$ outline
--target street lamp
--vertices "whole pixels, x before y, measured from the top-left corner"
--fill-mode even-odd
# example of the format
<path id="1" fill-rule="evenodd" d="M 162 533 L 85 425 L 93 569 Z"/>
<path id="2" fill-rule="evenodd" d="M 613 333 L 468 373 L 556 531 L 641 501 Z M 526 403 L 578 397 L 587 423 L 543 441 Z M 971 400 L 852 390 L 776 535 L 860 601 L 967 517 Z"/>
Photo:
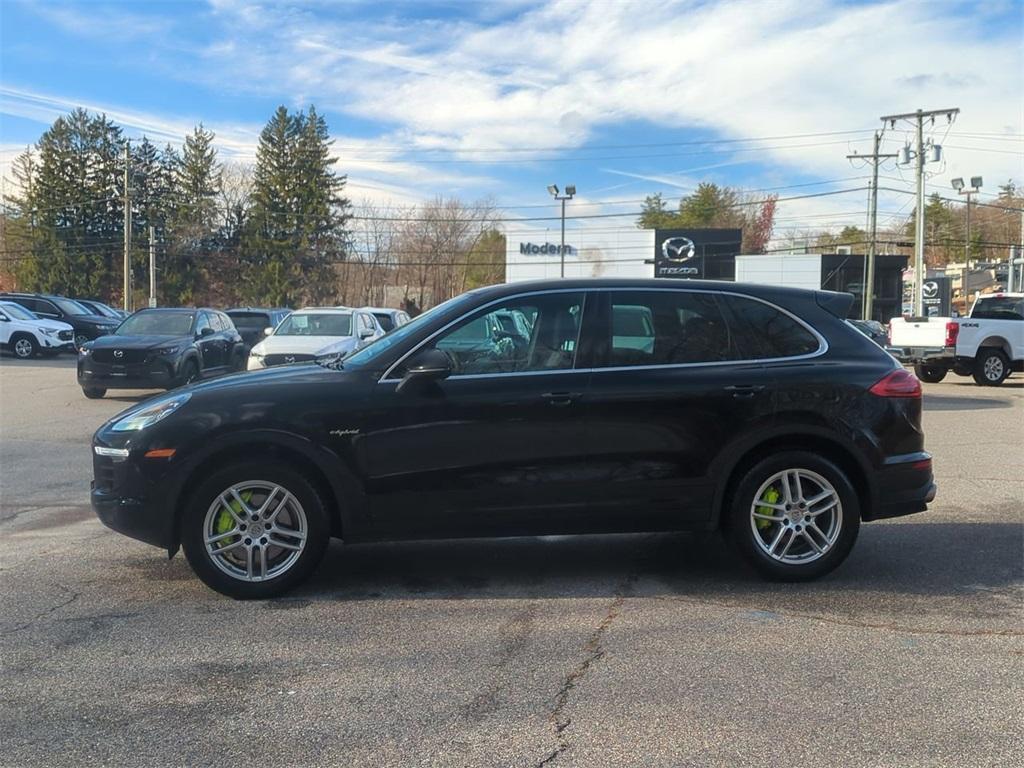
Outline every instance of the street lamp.
<path id="1" fill-rule="evenodd" d="M 952 187 L 960 194 L 966 196 L 966 230 L 965 253 L 965 263 L 969 261 L 970 245 L 971 215 L 971 196 L 979 192 L 983 184 L 983 178 L 979 176 L 969 178 L 971 187 L 967 188 L 963 179 L 958 177 L 951 180 Z"/>
<path id="2" fill-rule="evenodd" d="M 565 277 L 565 221 L 566 201 L 572 199 L 576 193 L 576 189 L 575 185 L 566 185 L 564 195 L 560 193 L 557 185 L 548 185 L 547 190 L 557 201 L 561 201 L 561 238 L 560 247 L 561 269 L 560 273 L 563 278 Z"/>

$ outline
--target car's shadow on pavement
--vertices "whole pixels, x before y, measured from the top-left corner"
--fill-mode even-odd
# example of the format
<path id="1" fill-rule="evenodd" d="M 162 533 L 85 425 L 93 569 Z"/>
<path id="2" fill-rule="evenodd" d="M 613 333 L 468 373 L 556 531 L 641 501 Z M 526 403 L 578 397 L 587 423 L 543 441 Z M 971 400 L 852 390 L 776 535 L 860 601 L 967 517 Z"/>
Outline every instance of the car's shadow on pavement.
<path id="1" fill-rule="evenodd" d="M 630 594 L 653 596 L 688 596 L 731 601 L 746 598 L 834 598 L 858 593 L 874 599 L 881 595 L 912 599 L 923 596 L 955 597 L 967 594 L 1013 592 L 1024 577 L 1024 530 L 1018 522 L 927 523 L 908 520 L 865 525 L 849 559 L 832 574 L 813 582 L 798 584 L 768 583 L 738 559 L 721 536 L 710 534 L 652 534 L 414 542 L 343 546 L 333 543 L 326 559 L 310 583 L 282 600 L 301 601 L 387 599 L 469 599 L 597 597 Z"/>

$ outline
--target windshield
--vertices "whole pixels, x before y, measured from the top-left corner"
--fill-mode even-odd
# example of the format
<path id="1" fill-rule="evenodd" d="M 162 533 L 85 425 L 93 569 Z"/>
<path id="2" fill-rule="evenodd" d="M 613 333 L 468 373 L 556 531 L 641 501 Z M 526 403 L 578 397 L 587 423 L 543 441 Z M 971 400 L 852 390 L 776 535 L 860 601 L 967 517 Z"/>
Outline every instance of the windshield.
<path id="1" fill-rule="evenodd" d="M 316 336 L 345 337 L 351 335 L 352 316 L 348 314 L 332 313 L 292 313 L 275 331 L 274 336 Z"/>
<path id="2" fill-rule="evenodd" d="M 378 358 L 394 345 L 417 333 L 421 327 L 439 314 L 450 309 L 454 309 L 471 300 L 476 292 L 469 292 L 445 301 L 420 315 L 403 325 L 376 339 L 344 360 L 344 367 L 366 366 L 374 364 Z"/>
<path id="3" fill-rule="evenodd" d="M 113 334 L 122 336 L 147 335 L 185 336 L 191 333 L 195 312 L 189 311 L 161 311 L 151 312 L 141 311 L 124 320 Z"/>
<path id="4" fill-rule="evenodd" d="M 95 308 L 97 314 L 114 319 L 119 319 L 120 316 L 110 307 L 100 302 L 91 302 L 86 306 Z"/>
<path id="5" fill-rule="evenodd" d="M 971 314 L 972 319 L 1024 320 L 1024 297 L 993 296 L 978 299 Z"/>
<path id="6" fill-rule="evenodd" d="M 2 311 L 11 317 L 24 320 L 38 320 L 39 318 L 31 312 L 23 307 L 13 303 L 4 302 L 0 304 L 0 311 Z"/>
<path id="7" fill-rule="evenodd" d="M 62 312 L 73 315 L 93 315 L 98 313 L 87 308 L 83 305 L 70 299 L 53 297 L 51 301 L 59 307 Z"/>

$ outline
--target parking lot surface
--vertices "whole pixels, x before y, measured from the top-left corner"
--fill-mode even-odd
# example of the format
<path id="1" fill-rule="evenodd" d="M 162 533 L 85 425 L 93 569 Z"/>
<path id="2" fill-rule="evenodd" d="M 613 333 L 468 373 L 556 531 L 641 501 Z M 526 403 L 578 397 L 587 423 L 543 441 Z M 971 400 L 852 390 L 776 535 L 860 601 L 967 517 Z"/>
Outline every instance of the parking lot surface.
<path id="1" fill-rule="evenodd" d="M 639 535 L 333 546 L 313 581 L 285 598 L 241 604 L 215 594 L 194 578 L 185 560 L 106 530 L 88 509 L 91 431 L 146 393 L 116 393 L 100 401 L 86 400 L 76 386 L 72 359 L 23 363 L 0 358 L 0 665 L 0 765 L 206 765 L 511 766 L 1007 766 L 1024 764 L 1024 379 L 1017 374 L 1000 388 L 982 388 L 959 376 L 925 387 L 925 429 L 940 492 L 927 513 L 864 526 L 850 559 L 832 575 L 811 584 L 771 584 L 757 579 L 716 536 Z"/>

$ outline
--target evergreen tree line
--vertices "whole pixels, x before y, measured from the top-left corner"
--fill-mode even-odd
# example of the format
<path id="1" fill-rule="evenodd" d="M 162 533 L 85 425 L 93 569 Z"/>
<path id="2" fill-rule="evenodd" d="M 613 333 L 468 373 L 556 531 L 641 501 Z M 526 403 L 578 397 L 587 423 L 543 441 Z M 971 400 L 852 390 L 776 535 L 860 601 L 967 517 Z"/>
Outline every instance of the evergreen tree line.
<path id="1" fill-rule="evenodd" d="M 159 304 L 244 303 L 274 305 L 331 302 L 338 292 L 335 265 L 348 255 L 350 204 L 343 194 L 346 178 L 335 173 L 326 121 L 314 110 L 292 112 L 280 106 L 261 132 L 254 166 L 250 169 L 220 162 L 211 132 L 199 124 L 180 146 L 157 147 L 147 138 L 130 145 L 121 128 L 106 117 L 79 109 L 57 119 L 34 146 L 18 157 L 11 168 L 19 191 L 4 200 L 2 265 L 20 289 L 106 299 L 119 305 L 123 297 L 124 180 L 127 167 L 132 238 L 130 253 L 135 305 L 144 305 L 148 291 L 150 226 L 156 247 Z"/>

